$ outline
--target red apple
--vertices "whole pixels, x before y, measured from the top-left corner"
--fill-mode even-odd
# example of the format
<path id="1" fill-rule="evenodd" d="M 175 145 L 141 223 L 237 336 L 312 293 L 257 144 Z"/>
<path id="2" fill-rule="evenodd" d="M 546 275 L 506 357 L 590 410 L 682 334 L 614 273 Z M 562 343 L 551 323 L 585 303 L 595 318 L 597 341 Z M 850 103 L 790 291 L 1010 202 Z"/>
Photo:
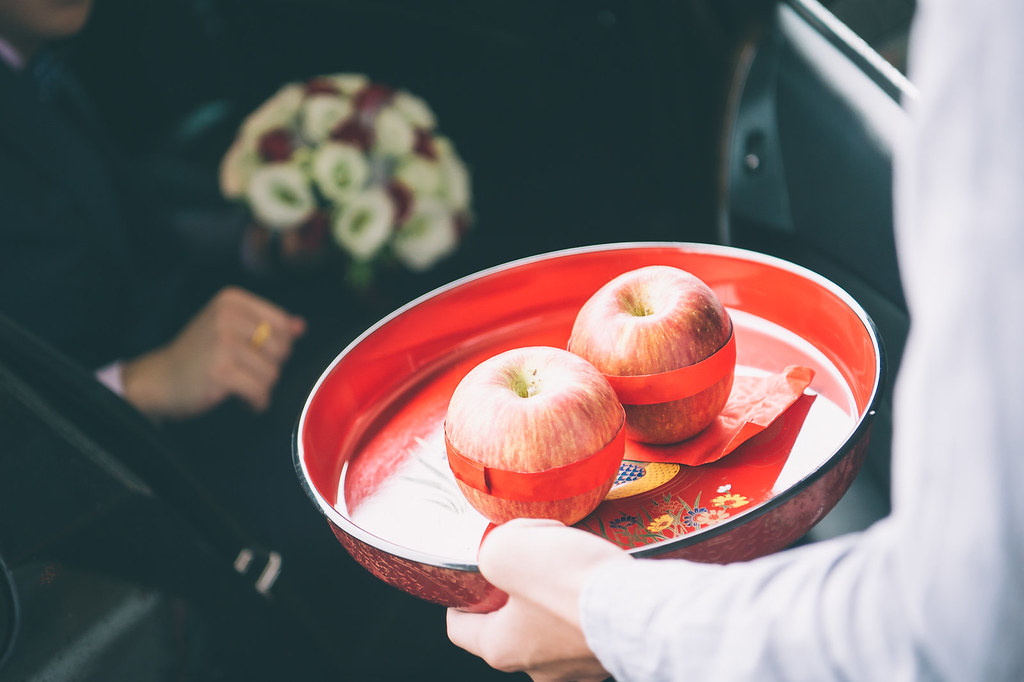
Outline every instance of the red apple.
<path id="1" fill-rule="evenodd" d="M 709 425 L 722 410 L 731 391 L 735 364 L 734 347 L 729 343 L 732 333 L 732 320 L 712 289 L 695 276 L 683 270 L 668 266 L 648 266 L 622 274 L 601 287 L 581 308 L 573 325 L 568 349 L 591 363 L 608 377 L 619 391 L 626 413 L 626 435 L 633 440 L 655 444 L 675 443 L 693 436 Z M 695 387 L 707 386 L 695 392 L 688 390 L 680 370 L 706 360 L 720 351 L 715 359 L 702 364 L 704 369 L 718 368 Z M 663 401 L 649 404 L 633 395 L 625 396 L 618 377 L 645 377 L 620 381 L 637 383 L 643 381 L 660 390 L 644 392 Z M 679 382 L 678 392 L 672 385 Z"/>
<path id="2" fill-rule="evenodd" d="M 562 349 L 538 346 L 509 350 L 487 359 L 468 372 L 452 393 L 445 422 L 445 439 L 455 480 L 468 501 L 494 524 L 520 517 L 549 518 L 572 524 L 589 514 L 603 499 L 615 480 L 624 452 L 624 411 L 613 388 L 599 371 L 583 359 Z"/>

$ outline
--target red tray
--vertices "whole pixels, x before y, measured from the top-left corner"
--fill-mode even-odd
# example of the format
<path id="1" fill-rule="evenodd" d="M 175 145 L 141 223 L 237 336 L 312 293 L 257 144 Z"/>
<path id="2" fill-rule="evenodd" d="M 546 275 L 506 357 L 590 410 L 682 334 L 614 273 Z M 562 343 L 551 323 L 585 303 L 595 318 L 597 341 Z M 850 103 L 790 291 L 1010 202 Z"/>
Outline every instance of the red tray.
<path id="1" fill-rule="evenodd" d="M 859 470 L 883 376 L 884 359 L 874 326 L 862 308 L 835 284 L 794 264 L 739 249 L 695 244 L 615 244 L 553 253 L 508 264 L 465 278 L 414 301 L 373 326 L 339 354 L 314 387 L 300 415 L 293 442 L 296 468 L 303 486 L 351 555 L 382 580 L 430 601 L 476 610 L 491 609 L 503 597 L 480 576 L 475 564 L 476 549 L 488 522 L 463 499 L 446 464 L 442 424 L 452 390 L 471 367 L 500 351 L 527 345 L 565 346 L 577 310 L 594 291 L 617 274 L 646 265 L 666 263 L 692 272 L 714 289 L 733 318 L 736 331 L 738 374 L 777 372 L 790 365 L 805 365 L 816 372 L 808 391 L 770 427 L 721 460 L 697 467 L 645 463 L 645 446 L 628 441 L 619 478 L 604 502 L 576 526 L 606 538 L 640 557 L 678 557 L 711 562 L 741 561 L 781 549 L 803 535 L 834 506 Z"/>

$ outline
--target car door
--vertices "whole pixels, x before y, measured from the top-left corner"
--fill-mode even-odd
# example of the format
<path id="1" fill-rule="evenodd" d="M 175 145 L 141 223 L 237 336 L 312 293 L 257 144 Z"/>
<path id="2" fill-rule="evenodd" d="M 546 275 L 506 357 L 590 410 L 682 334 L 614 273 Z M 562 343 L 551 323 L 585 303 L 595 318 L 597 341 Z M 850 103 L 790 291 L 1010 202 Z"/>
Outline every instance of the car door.
<path id="1" fill-rule="evenodd" d="M 862 528 L 888 513 L 891 389 L 910 322 L 900 283 L 893 233 L 892 157 L 909 124 L 904 103 L 915 96 L 913 86 L 900 71 L 816 0 L 789 0 L 775 4 L 761 30 L 740 49 L 725 117 L 720 163 L 719 237 L 723 243 L 772 254 L 808 267 L 839 284 L 864 306 L 880 332 L 887 359 L 888 387 L 874 423 L 871 446 L 861 474 L 835 510 L 811 534 L 820 538 Z M 865 3 L 844 3 L 862 9 Z"/>
<path id="2" fill-rule="evenodd" d="M 103 680 L 234 679 L 236 675 L 318 674 L 327 669 L 323 651 L 280 579 L 280 558 L 257 543 L 207 496 L 203 488 L 176 465 L 165 441 L 152 426 L 74 364 L 0 314 L 0 670 L 0 680 Z"/>

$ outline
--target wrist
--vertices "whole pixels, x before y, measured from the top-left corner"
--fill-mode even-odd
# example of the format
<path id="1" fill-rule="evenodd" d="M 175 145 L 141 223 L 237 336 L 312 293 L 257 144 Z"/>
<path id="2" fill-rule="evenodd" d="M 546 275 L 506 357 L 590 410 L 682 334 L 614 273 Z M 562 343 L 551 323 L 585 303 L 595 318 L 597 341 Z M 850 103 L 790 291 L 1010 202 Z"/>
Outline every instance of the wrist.
<path id="1" fill-rule="evenodd" d="M 122 397 L 139 411 L 151 418 L 156 418 L 164 415 L 166 411 L 161 388 L 163 382 L 160 378 L 160 350 L 155 350 L 121 364 Z"/>

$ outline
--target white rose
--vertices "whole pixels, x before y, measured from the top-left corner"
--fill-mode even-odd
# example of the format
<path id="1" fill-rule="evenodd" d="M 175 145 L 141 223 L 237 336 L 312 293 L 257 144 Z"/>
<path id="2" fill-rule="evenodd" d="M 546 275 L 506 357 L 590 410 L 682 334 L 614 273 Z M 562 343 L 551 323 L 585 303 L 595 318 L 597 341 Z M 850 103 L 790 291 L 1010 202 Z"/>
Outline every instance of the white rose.
<path id="1" fill-rule="evenodd" d="M 457 156 L 454 146 L 450 139 L 442 135 L 435 135 L 434 140 L 434 147 L 440 159 L 447 156 Z"/>
<path id="2" fill-rule="evenodd" d="M 358 260 L 368 260 L 380 250 L 388 240 L 392 233 L 395 211 L 392 201 L 384 191 L 379 189 L 372 189 L 355 195 L 343 208 L 334 221 L 332 228 L 332 234 L 339 245 L 354 258 Z"/>
<path id="3" fill-rule="evenodd" d="M 300 118 L 301 132 L 306 139 L 314 143 L 320 143 L 327 139 L 333 129 L 340 123 L 353 114 L 354 107 L 350 98 L 341 96 L 325 94 L 317 94 L 306 98 L 301 110 Z"/>
<path id="4" fill-rule="evenodd" d="M 314 152 L 312 160 L 312 175 L 317 186 L 325 197 L 336 202 L 342 202 L 348 197 L 362 189 L 370 175 L 370 169 L 361 150 L 351 145 L 339 142 L 328 142 Z"/>
<path id="5" fill-rule="evenodd" d="M 411 124 L 405 117 L 392 107 L 385 107 L 378 114 L 374 123 L 375 131 L 375 143 L 377 150 L 382 153 L 399 156 L 411 152 L 415 143 L 415 132 Z"/>
<path id="6" fill-rule="evenodd" d="M 243 136 L 250 136 L 257 137 L 272 129 L 280 127 L 289 127 L 300 109 L 304 96 L 304 86 L 293 83 L 283 87 L 245 119 L 242 125 L 241 132 Z"/>
<path id="7" fill-rule="evenodd" d="M 364 74 L 346 73 L 342 73 L 323 76 L 321 77 L 333 83 L 343 95 L 348 95 L 355 94 L 364 88 L 369 84 L 369 80 Z"/>
<path id="8" fill-rule="evenodd" d="M 452 252 L 458 244 L 458 237 L 451 215 L 440 200 L 430 198 L 416 201 L 411 216 L 397 232 L 393 241 L 393 248 L 396 258 L 408 268 L 417 271 L 425 271 L 435 264 L 438 260 Z"/>
<path id="9" fill-rule="evenodd" d="M 244 195 L 251 176 L 256 169 L 261 165 L 262 161 L 252 138 L 241 136 L 236 138 L 225 154 L 221 162 L 219 170 L 219 184 L 224 197 L 230 199 L 239 199 Z"/>
<path id="10" fill-rule="evenodd" d="M 395 95 L 392 101 L 392 106 L 400 112 L 416 127 L 430 130 L 436 126 L 436 118 L 429 106 L 424 100 L 408 92 L 399 90 Z"/>
<path id="11" fill-rule="evenodd" d="M 450 139 L 438 135 L 435 139 L 435 149 L 438 155 L 438 162 L 444 185 L 443 193 L 450 208 L 455 211 L 464 211 L 468 209 L 472 199 L 471 182 L 471 177 L 464 163 L 456 151 Z"/>
<path id="12" fill-rule="evenodd" d="M 251 209 L 255 217 L 265 226 L 272 229 L 283 230 L 296 227 L 306 220 L 315 209 L 315 200 L 312 190 L 300 168 L 291 163 L 277 163 L 264 166 L 253 171 L 246 194 Z"/>
<path id="13" fill-rule="evenodd" d="M 401 160 L 395 172 L 395 178 L 407 187 L 417 196 L 433 196 L 440 192 L 444 181 L 439 163 L 419 156 L 410 155 Z"/>
<path id="14" fill-rule="evenodd" d="M 444 195 L 450 208 L 456 211 L 464 211 L 468 209 L 471 201 L 471 186 L 469 173 L 461 160 L 453 156 L 441 157 L 440 163 L 441 173 L 444 180 Z"/>

